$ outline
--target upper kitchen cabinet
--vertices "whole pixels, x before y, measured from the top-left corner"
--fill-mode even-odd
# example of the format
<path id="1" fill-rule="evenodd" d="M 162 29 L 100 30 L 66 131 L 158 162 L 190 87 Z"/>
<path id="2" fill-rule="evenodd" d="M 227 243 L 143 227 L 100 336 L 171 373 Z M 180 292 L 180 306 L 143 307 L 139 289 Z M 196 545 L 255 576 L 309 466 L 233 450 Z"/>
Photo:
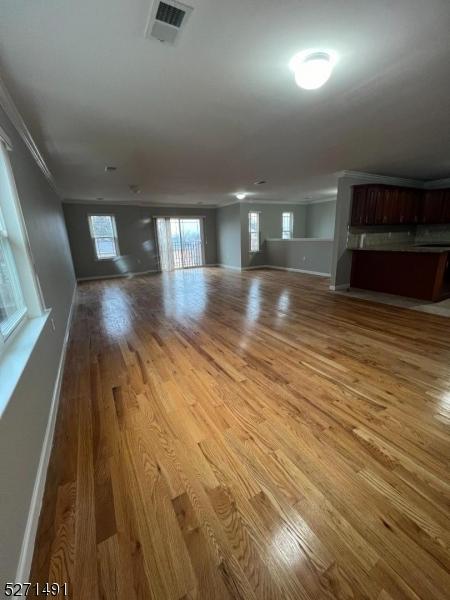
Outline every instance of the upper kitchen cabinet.
<path id="1" fill-rule="evenodd" d="M 353 186 L 353 199 L 351 225 L 382 225 L 405 224 L 414 224 L 420 222 L 422 198 L 422 191 L 417 189 L 377 184 L 366 184 Z"/>
<path id="2" fill-rule="evenodd" d="M 399 206 L 397 214 L 399 215 L 399 224 L 416 224 L 420 222 L 420 217 L 421 213 L 423 192 L 419 189 L 409 188 L 397 188 Z"/>
<path id="3" fill-rule="evenodd" d="M 442 205 L 443 203 L 442 210 L 442 222 L 445 223 L 449 224 L 450 222 L 450 189 L 446 189 L 442 191 L 444 192 L 442 200 L 443 200 Z"/>
<path id="4" fill-rule="evenodd" d="M 450 189 L 437 189 L 435 190 L 428 190 L 424 192 L 421 220 L 420 222 L 424 224 L 429 224 L 450 223 Z"/>

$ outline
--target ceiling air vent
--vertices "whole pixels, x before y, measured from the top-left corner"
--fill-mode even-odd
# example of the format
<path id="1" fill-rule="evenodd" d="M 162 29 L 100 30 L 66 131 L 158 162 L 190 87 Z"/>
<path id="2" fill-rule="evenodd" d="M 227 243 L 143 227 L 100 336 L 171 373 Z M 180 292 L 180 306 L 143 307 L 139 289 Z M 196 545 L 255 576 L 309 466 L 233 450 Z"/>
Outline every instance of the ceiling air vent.
<path id="1" fill-rule="evenodd" d="M 180 32 L 185 26 L 189 16 L 193 9 L 175 0 L 169 0 L 165 1 L 155 0 L 151 8 L 148 22 L 145 34 L 147 38 L 154 38 L 173 45 L 175 43 Z"/>

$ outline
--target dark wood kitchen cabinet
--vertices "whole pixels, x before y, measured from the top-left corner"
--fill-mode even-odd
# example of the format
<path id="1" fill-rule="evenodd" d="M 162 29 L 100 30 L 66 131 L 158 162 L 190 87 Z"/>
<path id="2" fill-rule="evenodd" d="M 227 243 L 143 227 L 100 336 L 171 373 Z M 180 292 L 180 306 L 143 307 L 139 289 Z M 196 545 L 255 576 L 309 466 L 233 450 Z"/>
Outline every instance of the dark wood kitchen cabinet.
<path id="1" fill-rule="evenodd" d="M 399 207 L 398 205 L 399 224 L 417 224 L 420 220 L 422 197 L 422 190 L 407 188 L 397 188 Z"/>
<path id="2" fill-rule="evenodd" d="M 450 223 L 450 189 L 437 189 L 435 190 L 429 190 L 424 193 L 421 221 L 420 222 L 424 224 L 437 224 Z"/>
<path id="3" fill-rule="evenodd" d="M 442 221 L 443 223 L 450 224 L 450 189 L 446 189 L 443 197 Z"/>
<path id="4" fill-rule="evenodd" d="M 365 250 L 352 251 L 351 287 L 433 301 L 438 301 L 450 297 L 450 252 L 424 252 Z"/>
<path id="5" fill-rule="evenodd" d="M 387 194 L 387 186 L 377 185 L 358 185 L 353 187 L 352 221 L 352 225 L 367 225 L 382 224 L 388 221 L 387 211 L 388 207 L 386 202 Z"/>
<path id="6" fill-rule="evenodd" d="M 366 184 L 353 186 L 353 198 L 351 224 L 355 226 L 362 225 L 381 225 L 414 224 L 419 222 L 420 218 L 422 194 L 421 190 L 377 184 Z"/>
<path id="7" fill-rule="evenodd" d="M 425 224 L 450 223 L 450 189 L 434 190 L 427 190 L 377 184 L 364 184 L 353 186 L 353 198 L 351 220 L 351 225 L 355 226 L 376 225 L 411 225 L 420 223 Z"/>

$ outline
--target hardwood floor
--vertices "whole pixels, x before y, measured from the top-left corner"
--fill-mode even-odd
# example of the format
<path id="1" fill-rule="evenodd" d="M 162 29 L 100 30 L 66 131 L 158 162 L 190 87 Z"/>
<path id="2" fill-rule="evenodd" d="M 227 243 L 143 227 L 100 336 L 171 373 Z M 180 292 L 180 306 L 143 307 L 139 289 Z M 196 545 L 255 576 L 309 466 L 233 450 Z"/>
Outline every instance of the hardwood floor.
<path id="1" fill-rule="evenodd" d="M 330 294 L 326 278 L 265 270 L 241 273 L 211 268 L 80 285 L 65 372 L 60 409 L 32 569 L 33 581 L 68 582 L 72 599 L 297 599 L 309 598 L 444 599 L 450 590 L 448 540 L 448 429 L 450 413 L 450 321 L 444 318 Z"/>

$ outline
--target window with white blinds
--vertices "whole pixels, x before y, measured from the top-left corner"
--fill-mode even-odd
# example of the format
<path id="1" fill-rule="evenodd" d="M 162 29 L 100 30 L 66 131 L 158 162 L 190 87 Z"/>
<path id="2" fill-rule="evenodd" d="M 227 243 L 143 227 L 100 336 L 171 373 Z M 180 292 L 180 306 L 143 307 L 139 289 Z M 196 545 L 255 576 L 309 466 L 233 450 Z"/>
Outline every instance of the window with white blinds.
<path id="1" fill-rule="evenodd" d="M 249 228 L 249 246 L 250 252 L 260 252 L 260 218 L 259 212 L 248 212 Z"/>

